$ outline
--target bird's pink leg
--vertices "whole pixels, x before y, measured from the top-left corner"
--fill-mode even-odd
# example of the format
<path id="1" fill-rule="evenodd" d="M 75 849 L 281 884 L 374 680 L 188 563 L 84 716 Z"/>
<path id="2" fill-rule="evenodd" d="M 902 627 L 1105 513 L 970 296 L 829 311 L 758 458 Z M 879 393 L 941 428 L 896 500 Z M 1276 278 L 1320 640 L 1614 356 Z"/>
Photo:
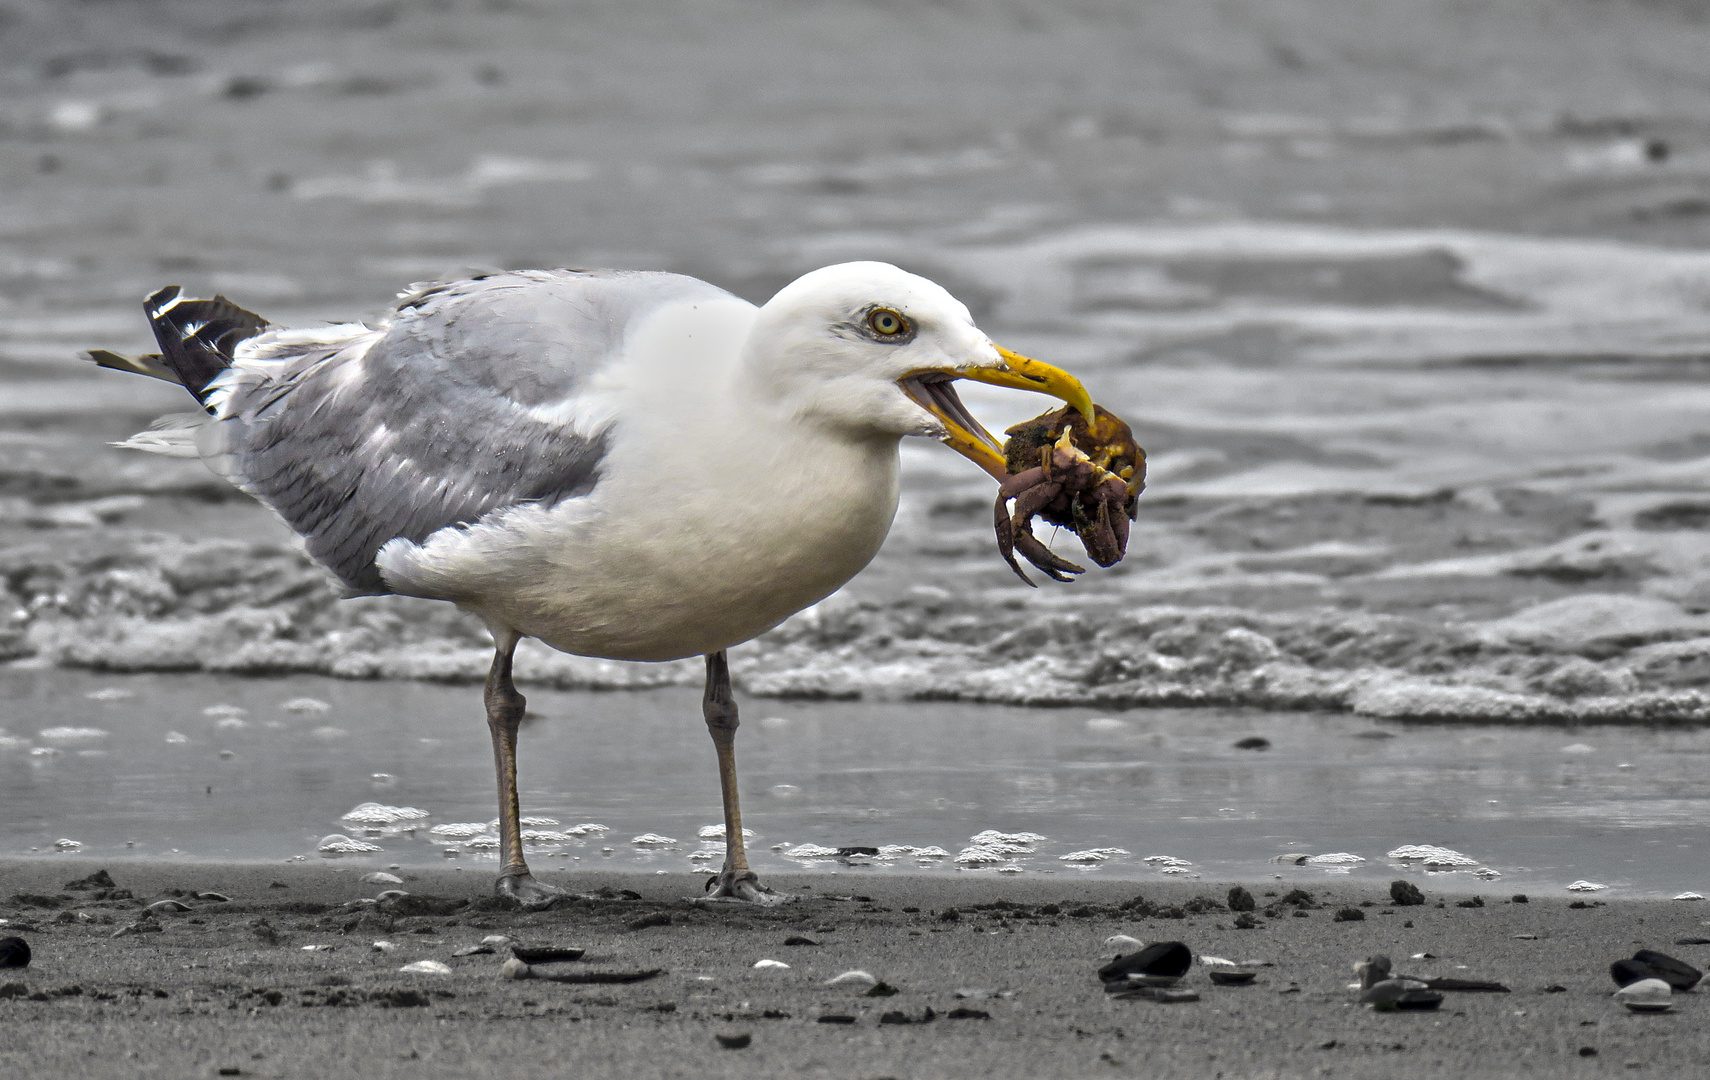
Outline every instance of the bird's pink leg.
<path id="1" fill-rule="evenodd" d="M 739 722 L 738 711 L 731 687 L 726 654 L 721 650 L 706 655 L 706 683 L 703 701 L 703 714 L 717 753 L 724 814 L 727 855 L 721 872 L 707 882 L 707 897 L 766 905 L 781 902 L 783 897 L 762 885 L 747 865 L 739 801 L 734 741 Z"/>
<path id="2" fill-rule="evenodd" d="M 502 869 L 495 883 L 496 894 L 511 898 L 525 908 L 545 908 L 563 895 L 562 891 L 533 879 L 525 860 L 522 849 L 519 800 L 516 781 L 516 750 L 518 729 L 525 712 L 526 701 L 512 683 L 512 660 L 518 637 L 514 632 L 503 635 L 495 633 L 496 647 L 495 656 L 485 688 L 484 698 L 494 751 L 498 785 Z"/>

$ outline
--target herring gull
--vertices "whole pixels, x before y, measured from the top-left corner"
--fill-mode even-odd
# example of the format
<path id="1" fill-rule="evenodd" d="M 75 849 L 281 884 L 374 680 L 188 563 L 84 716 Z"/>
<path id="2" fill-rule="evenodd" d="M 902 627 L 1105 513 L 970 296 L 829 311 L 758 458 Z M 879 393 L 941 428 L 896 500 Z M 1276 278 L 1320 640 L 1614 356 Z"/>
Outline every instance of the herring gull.
<path id="1" fill-rule="evenodd" d="M 855 262 L 808 272 L 759 307 L 702 281 L 671 273 L 597 270 L 503 272 L 411 287 L 384 322 L 284 329 L 219 297 L 199 301 L 170 286 L 144 304 L 162 352 L 138 358 L 93 351 L 97 364 L 184 384 L 202 407 L 119 445 L 201 461 L 273 510 L 351 596 L 396 594 L 450 601 L 484 621 L 496 647 L 484 697 L 498 776 L 502 867 L 495 890 L 529 907 L 549 905 L 562 892 L 533 878 L 522 854 L 515 749 L 525 700 L 512 683 L 512 653 L 523 636 L 571 654 L 636 662 L 705 656 L 704 718 L 716 748 L 725 819 L 726 861 L 707 887 L 710 896 L 765 904 L 776 897 L 746 865 L 733 743 L 738 720 L 725 653 L 839 589 L 876 555 L 897 509 L 901 438 L 938 438 L 1003 481 L 1003 449 L 960 403 L 951 382 L 965 379 L 1052 395 L 1093 416 L 1088 391 L 1068 373 L 997 347 L 944 287 L 885 263 Z"/>

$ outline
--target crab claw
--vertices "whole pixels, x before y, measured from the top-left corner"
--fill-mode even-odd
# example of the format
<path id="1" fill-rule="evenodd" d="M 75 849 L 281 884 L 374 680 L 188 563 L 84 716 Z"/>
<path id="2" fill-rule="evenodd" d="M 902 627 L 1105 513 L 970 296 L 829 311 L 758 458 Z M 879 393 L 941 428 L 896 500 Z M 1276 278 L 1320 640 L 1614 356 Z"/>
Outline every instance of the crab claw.
<path id="1" fill-rule="evenodd" d="M 1048 576 L 1060 582 L 1072 581 L 1074 576 L 1085 572 L 1084 568 L 1059 558 L 1030 532 L 1022 531 L 1015 536 L 1015 548 L 1037 568 Z"/>

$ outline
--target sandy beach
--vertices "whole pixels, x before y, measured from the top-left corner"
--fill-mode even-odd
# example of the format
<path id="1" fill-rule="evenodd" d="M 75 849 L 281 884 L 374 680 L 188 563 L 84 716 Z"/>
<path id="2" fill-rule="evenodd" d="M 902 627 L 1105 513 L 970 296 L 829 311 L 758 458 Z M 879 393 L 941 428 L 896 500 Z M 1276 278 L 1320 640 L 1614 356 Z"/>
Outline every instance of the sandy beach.
<path id="1" fill-rule="evenodd" d="M 361 871 L 316 862 L 275 864 L 107 864 L 120 897 L 63 887 L 99 868 L 75 857 L 0 862 L 0 933 L 25 936 L 35 955 L 29 969 L 0 972 L 0 1013 L 0 1075 L 66 1077 L 822 1076 L 863 1078 L 1173 1076 L 1209 1077 L 1607 1075 L 1628 1070 L 1689 1072 L 1710 1053 L 1699 994 L 1677 994 L 1670 1014 L 1630 1015 L 1612 1000 L 1608 964 L 1646 946 L 1702 966 L 1710 945 L 1675 942 L 1706 936 L 1703 904 L 1482 895 L 1483 906 L 1425 889 L 1425 904 L 1396 908 L 1382 889 L 1329 885 L 1312 891 L 1312 906 L 1284 905 L 1256 884 L 1257 928 L 1235 929 L 1225 885 L 1109 882 L 780 874 L 770 884 L 797 899 L 773 909 L 699 908 L 684 899 L 700 887 L 694 874 L 558 874 L 561 883 L 604 896 L 525 915 L 490 899 L 485 871 L 403 871 L 403 885 L 359 882 Z M 1117 951 L 1106 937 L 1183 941 L 1197 954 L 1259 965 L 1254 985 L 1215 987 L 1198 961 L 1180 985 L 1199 992 L 1198 1002 L 1122 1001 L 1104 993 L 1094 972 Z M 1406 974 L 1500 980 L 1511 993 L 1449 993 L 1438 1012 L 1380 1014 L 1355 1003 L 1353 963 L 1383 952 Z M 580 961 L 535 967 L 537 973 L 660 973 L 626 985 L 503 979 L 509 946 L 460 958 L 456 953 L 495 934 L 524 946 L 586 949 Z M 113 936 L 174 889 L 189 910 L 144 918 L 160 930 Z M 848 970 L 866 970 L 897 993 L 870 997 L 866 983 L 824 985 Z M 447 963 L 450 974 L 403 974 L 399 968 L 420 959 Z M 374 905 L 350 905 L 390 887 L 409 894 Z M 751 1045 L 726 1050 L 716 1037 L 747 1034 Z"/>

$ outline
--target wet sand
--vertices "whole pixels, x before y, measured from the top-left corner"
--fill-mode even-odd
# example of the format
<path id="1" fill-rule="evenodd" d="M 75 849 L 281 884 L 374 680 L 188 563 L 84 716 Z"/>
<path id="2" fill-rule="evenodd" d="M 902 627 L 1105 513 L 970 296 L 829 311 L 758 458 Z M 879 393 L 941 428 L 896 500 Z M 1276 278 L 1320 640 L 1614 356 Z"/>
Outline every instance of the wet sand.
<path id="1" fill-rule="evenodd" d="M 66 1077 L 311 1076 L 593 1076 L 1060 1077 L 1154 1075 L 1193 1077 L 1605 1075 L 1626 1068 L 1690 1071 L 1710 1054 L 1700 994 L 1677 995 L 1673 1014 L 1631 1016 L 1612 1002 L 1607 963 L 1648 946 L 1703 966 L 1710 946 L 1673 944 L 1705 933 L 1703 904 L 1622 900 L 1573 910 L 1568 899 L 1487 895 L 1472 909 L 1427 891 L 1424 906 L 1391 907 L 1384 891 L 1347 885 L 1316 888 L 1304 918 L 1286 908 L 1243 931 L 1221 909 L 1169 919 L 1120 908 L 1139 892 L 1158 909 L 1226 898 L 1226 888 L 1199 882 L 1150 883 L 903 877 L 860 882 L 860 895 L 830 895 L 846 885 L 826 876 L 774 875 L 770 883 L 799 900 L 771 910 L 697 908 L 683 899 L 699 888 L 695 875 L 574 874 L 565 882 L 581 890 L 631 890 L 638 897 L 577 901 L 545 913 L 511 912 L 489 896 L 484 871 L 401 871 L 413 907 L 390 913 L 341 906 L 385 888 L 325 862 L 273 864 L 111 864 L 115 884 L 135 897 L 103 900 L 61 886 L 97 868 L 85 858 L 0 861 L 0 933 L 23 933 L 36 953 L 28 972 L 0 972 L 0 984 L 25 982 L 28 995 L 0 998 L 0 1074 Z M 1118 932 L 1147 941 L 1181 939 L 1198 954 L 1262 963 L 1255 986 L 1215 988 L 1197 963 L 1182 984 L 1201 993 L 1193 1004 L 1112 1000 L 1094 977 Z M 1380 951 L 1406 973 L 1501 980 L 1511 994 L 1450 994 L 1438 1013 L 1378 1014 L 1354 1004 L 1351 964 Z M 452 956 L 492 934 L 588 951 L 562 971 L 664 970 L 655 978 L 622 986 L 502 980 L 502 955 Z M 113 938 L 146 901 L 171 889 L 228 894 L 229 902 L 183 898 L 194 910 L 158 916 L 161 931 Z M 882 999 L 824 982 L 847 969 L 864 969 L 898 991 Z M 450 964 L 451 975 L 402 975 L 400 965 L 428 958 Z M 716 1035 L 751 1034 L 748 1048 L 724 1050 Z M 932 1009 L 929 1023 L 880 1023 L 887 1012 L 918 1020 Z M 406 914 L 433 906 L 420 897 L 445 897 L 441 914 Z M 262 941 L 252 927 L 264 919 L 278 940 Z M 1363 921 L 1335 921 L 1341 908 L 1356 907 Z M 754 969 L 765 958 L 790 968 Z"/>

